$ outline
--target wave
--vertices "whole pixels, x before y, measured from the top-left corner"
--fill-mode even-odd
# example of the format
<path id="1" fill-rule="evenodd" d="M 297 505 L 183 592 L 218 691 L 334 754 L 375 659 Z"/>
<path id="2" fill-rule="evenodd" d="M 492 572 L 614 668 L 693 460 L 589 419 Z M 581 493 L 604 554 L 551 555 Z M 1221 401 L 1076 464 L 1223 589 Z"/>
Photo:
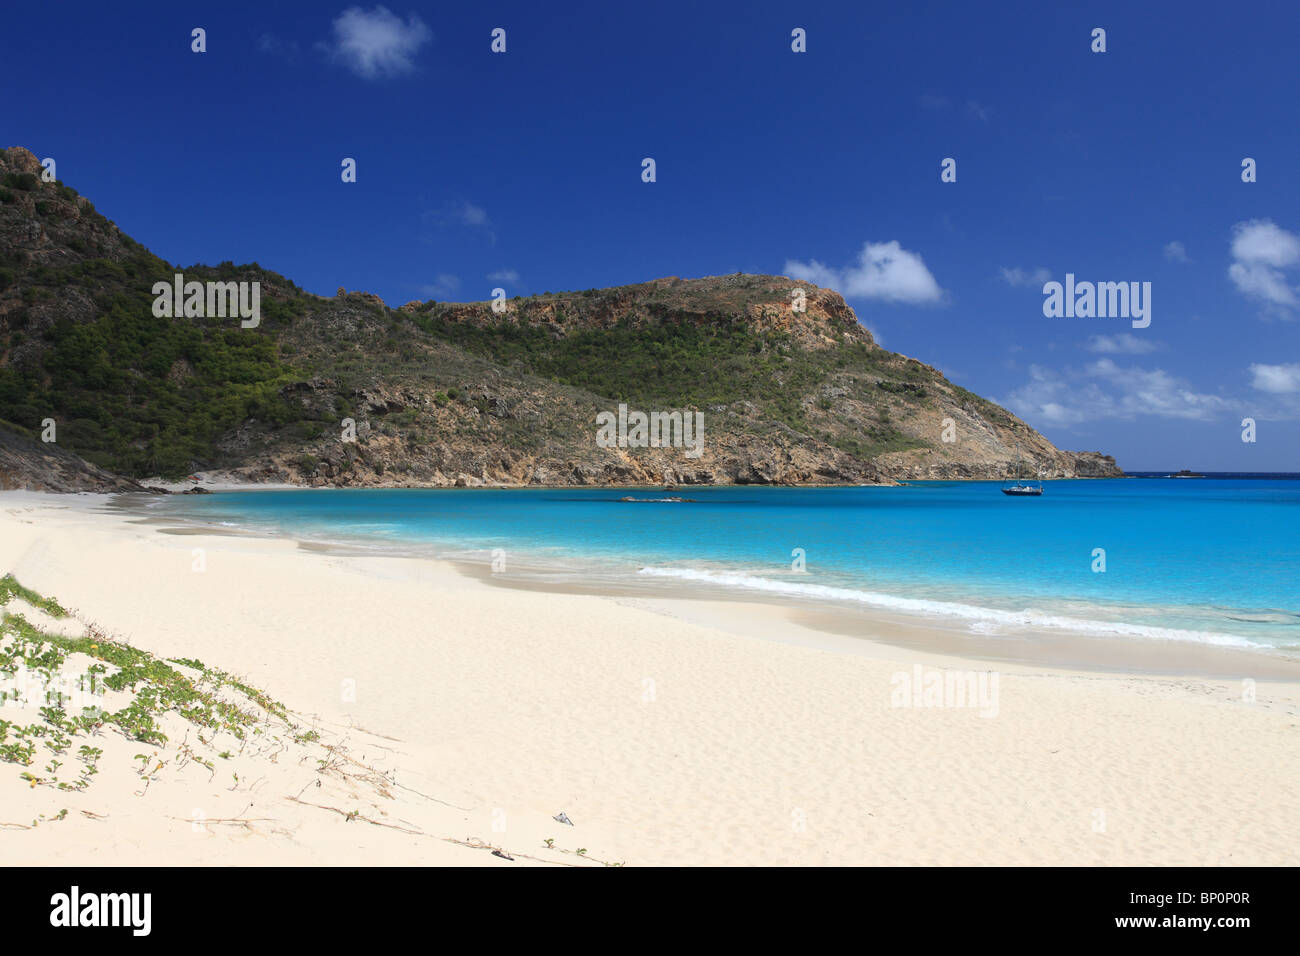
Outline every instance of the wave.
<path id="1" fill-rule="evenodd" d="M 962 603 L 903 597 L 865 590 L 785 581 L 738 572 L 722 572 L 670 567 L 643 567 L 637 573 L 651 577 L 673 578 L 707 584 L 758 591 L 789 597 L 850 602 L 891 610 L 927 616 L 939 616 L 971 621 L 973 630 L 984 634 L 996 627 L 1048 628 L 1100 635 L 1179 641 L 1255 649 L 1276 649 L 1271 645 L 1229 634 L 1071 617 L 1028 608 L 1016 612 Z"/>

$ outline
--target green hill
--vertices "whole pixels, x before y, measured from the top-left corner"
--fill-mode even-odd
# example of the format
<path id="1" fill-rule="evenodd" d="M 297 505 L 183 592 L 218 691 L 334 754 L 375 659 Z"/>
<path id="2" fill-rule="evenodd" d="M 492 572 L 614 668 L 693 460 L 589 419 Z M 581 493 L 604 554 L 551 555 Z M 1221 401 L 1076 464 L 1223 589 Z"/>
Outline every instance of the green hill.
<path id="1" fill-rule="evenodd" d="M 16 147 L 0 153 L 0 427 L 33 438 L 53 418 L 60 447 L 112 472 L 136 478 L 219 470 L 252 480 L 371 485 L 806 482 L 872 482 L 904 477 L 1002 477 L 1019 450 L 1046 476 L 1118 474 L 1109 459 L 1060 451 L 1009 412 L 949 382 L 935 368 L 878 347 L 837 293 L 783 277 L 742 275 L 687 280 L 670 278 L 630 286 L 510 299 L 503 315 L 484 303 L 410 303 L 397 310 L 364 293 L 318 297 L 256 264 L 176 267 L 122 233 L 68 185 L 42 182 L 36 157 Z M 706 420 L 705 452 L 694 460 L 677 448 L 603 448 L 595 442 L 595 416 L 621 403 L 644 411 L 699 410 Z M 243 329 L 238 318 L 154 316 L 154 282 L 170 282 L 178 271 L 189 281 L 260 283 L 261 324 Z M 795 288 L 804 290 L 806 311 L 791 307 Z M 345 418 L 354 421 L 357 441 L 345 441 Z"/>

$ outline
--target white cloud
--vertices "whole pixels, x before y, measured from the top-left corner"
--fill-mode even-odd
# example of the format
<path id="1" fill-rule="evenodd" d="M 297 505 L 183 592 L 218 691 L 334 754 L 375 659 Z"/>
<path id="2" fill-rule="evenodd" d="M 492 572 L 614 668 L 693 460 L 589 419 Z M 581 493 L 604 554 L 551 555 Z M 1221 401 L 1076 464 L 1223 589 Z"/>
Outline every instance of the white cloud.
<path id="1" fill-rule="evenodd" d="M 807 281 L 819 286 L 836 289 L 847 295 L 845 287 L 845 279 L 839 274 L 816 260 L 811 260 L 807 263 L 787 259 L 784 270 L 790 277 Z"/>
<path id="2" fill-rule="evenodd" d="M 434 283 L 422 286 L 419 290 L 424 294 L 437 298 L 447 298 L 455 294 L 460 287 L 460 281 L 458 277 L 452 274 L 443 273 L 437 275 Z"/>
<path id="3" fill-rule="evenodd" d="M 411 72 L 415 69 L 414 57 L 419 48 L 431 40 L 432 34 L 427 25 L 413 13 L 405 22 L 384 6 L 377 6 L 368 12 L 358 7 L 347 8 L 333 23 L 334 41 L 323 45 L 334 58 L 365 79 L 394 76 Z"/>
<path id="4" fill-rule="evenodd" d="M 1030 286 L 1036 286 L 1040 287 L 1051 279 L 1051 273 L 1046 268 L 1042 267 L 1029 271 L 1016 267 L 1014 268 L 1001 268 L 1000 273 L 1003 280 L 1013 287 Z"/>
<path id="5" fill-rule="evenodd" d="M 257 44 L 259 51 L 271 55 L 280 57 L 291 62 L 296 62 L 299 52 L 298 44 L 292 41 L 288 42 L 283 41 L 273 34 L 269 33 L 264 33 L 258 36 Z"/>
<path id="6" fill-rule="evenodd" d="M 454 209 L 455 216 L 464 224 L 474 226 L 488 226 L 488 219 L 485 209 L 470 202 L 466 201 L 456 205 Z"/>
<path id="7" fill-rule="evenodd" d="M 1179 241 L 1171 241 L 1165 245 L 1163 252 L 1166 259 L 1170 261 L 1181 263 L 1187 263 L 1190 261 L 1183 243 Z"/>
<path id="8" fill-rule="evenodd" d="M 495 242 L 495 233 L 485 208 L 468 200 L 458 200 L 445 203 L 439 208 L 427 210 L 421 214 L 424 220 L 438 227 L 457 226 L 464 226 L 479 230 L 491 241 Z"/>
<path id="9" fill-rule="evenodd" d="M 1092 335 L 1083 347 L 1089 351 L 1105 354 L 1128 354 L 1132 355 L 1149 353 L 1160 348 L 1159 343 L 1128 333 L 1121 333 L 1114 335 Z"/>
<path id="10" fill-rule="evenodd" d="M 1291 286 L 1285 271 L 1300 264 L 1300 237 L 1279 227 L 1269 220 L 1253 220 L 1239 223 L 1234 227 L 1231 253 L 1234 260 L 1229 267 L 1229 276 L 1242 294 L 1261 301 L 1286 313 L 1300 304 L 1299 288 Z"/>
<path id="11" fill-rule="evenodd" d="M 1239 260 L 1260 262 L 1273 267 L 1286 267 L 1300 262 L 1300 238 L 1268 220 L 1253 220 L 1235 225 L 1232 247 L 1233 257 Z"/>
<path id="12" fill-rule="evenodd" d="M 785 271 L 789 276 L 834 289 L 848 298 L 874 299 L 911 304 L 927 304 L 941 302 L 943 291 L 925 265 L 919 254 L 902 249 L 897 240 L 881 243 L 865 243 L 856 264 L 842 270 L 835 270 L 815 260 L 805 262 L 786 260 Z"/>
<path id="13" fill-rule="evenodd" d="M 1257 389 L 1272 393 L 1289 393 L 1300 392 L 1300 363 L 1285 365 L 1251 364 L 1250 369 L 1252 376 L 1252 386 Z"/>
<path id="14" fill-rule="evenodd" d="M 519 279 L 519 274 L 514 269 L 503 269 L 491 273 L 486 276 L 488 280 L 509 283 L 518 283 Z"/>
<path id="15" fill-rule="evenodd" d="M 1088 421 L 1150 417 L 1209 421 L 1217 418 L 1234 407 L 1234 403 L 1219 396 L 1196 392 L 1187 382 L 1163 370 L 1120 366 L 1106 357 L 1080 369 L 1050 370 L 1038 365 L 1030 366 L 1030 380 L 1000 402 L 1031 424 L 1066 426 Z"/>
<path id="16" fill-rule="evenodd" d="M 974 100 L 969 100 L 967 104 L 967 115 L 984 123 L 987 125 L 992 111 L 987 107 Z"/>

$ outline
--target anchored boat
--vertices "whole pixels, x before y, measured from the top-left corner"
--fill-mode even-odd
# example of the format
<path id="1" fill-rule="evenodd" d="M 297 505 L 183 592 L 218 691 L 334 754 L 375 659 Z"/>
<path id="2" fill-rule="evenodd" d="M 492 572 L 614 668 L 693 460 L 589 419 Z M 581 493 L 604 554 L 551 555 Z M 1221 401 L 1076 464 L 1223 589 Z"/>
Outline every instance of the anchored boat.
<path id="1" fill-rule="evenodd" d="M 1019 445 L 1017 451 L 1017 464 L 1016 469 L 1017 475 L 1013 483 L 1008 484 L 1005 480 L 1001 489 L 1004 495 L 1013 496 L 1040 496 L 1044 493 L 1041 481 L 1031 481 L 1021 478 L 1021 459 Z"/>

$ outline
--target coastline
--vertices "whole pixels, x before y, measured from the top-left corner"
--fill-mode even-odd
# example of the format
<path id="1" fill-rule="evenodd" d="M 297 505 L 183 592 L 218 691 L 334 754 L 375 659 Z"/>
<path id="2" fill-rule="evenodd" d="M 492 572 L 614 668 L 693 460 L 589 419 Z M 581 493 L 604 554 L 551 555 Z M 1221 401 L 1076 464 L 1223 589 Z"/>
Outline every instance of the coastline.
<path id="1" fill-rule="evenodd" d="M 142 490 L 132 494 L 149 494 L 151 489 L 160 489 L 170 494 L 183 494 L 192 489 L 215 493 L 283 490 L 322 491 L 363 490 L 569 490 L 581 489 L 614 491 L 663 490 L 668 484 L 633 482 L 584 484 L 567 483 L 559 484 L 505 481 L 467 476 L 468 484 L 447 483 L 439 484 L 381 482 L 348 484 L 251 480 L 235 472 L 219 470 L 205 474 L 197 474 L 198 481 L 165 479 L 159 476 L 139 479 Z M 996 482 L 1006 480 L 1000 477 L 961 475 L 937 477 L 918 477 L 899 475 L 872 481 L 786 482 L 680 484 L 670 485 L 680 492 L 696 488 L 737 488 L 756 489 L 892 487 L 918 482 L 948 481 L 957 482 Z M 1145 473 L 1122 473 L 1107 475 L 1079 474 L 1036 479 L 1044 482 L 1093 480 L 1104 481 L 1150 476 Z"/>
<path id="2" fill-rule="evenodd" d="M 843 649 L 853 653 L 863 641 L 987 663 L 1014 663 L 1121 674 L 1216 677 L 1228 679 L 1300 680 L 1300 655 L 1270 647 L 1216 642 L 1210 638 L 1231 636 L 1008 611 L 949 602 L 919 601 L 882 594 L 877 604 L 856 600 L 867 592 L 818 585 L 806 594 L 803 587 L 726 570 L 716 575 L 647 568 L 634 575 L 593 562 L 576 566 L 550 555 L 512 554 L 508 571 L 494 572 L 487 550 L 478 548 L 443 550 L 410 540 L 393 539 L 378 543 L 373 537 L 331 532 L 323 536 L 239 526 L 191 515 L 156 513 L 140 495 L 109 495 L 106 507 L 127 513 L 169 535 L 211 534 L 295 541 L 299 548 L 340 556 L 372 556 L 438 560 L 490 586 L 542 593 L 559 593 L 640 601 L 646 609 L 693 607 L 714 603 L 763 607 L 783 623 L 816 632 L 822 642 L 831 636 L 849 638 Z M 448 492 L 485 489 L 434 489 Z"/>
<path id="3" fill-rule="evenodd" d="M 768 864 L 1295 864 L 1300 825 L 1294 812 L 1300 682 L 1284 674 L 1258 676 L 1253 703 L 1243 697 L 1242 680 L 1000 661 L 996 715 L 968 707 L 896 706 L 897 677 L 922 670 L 990 672 L 989 661 L 957 654 L 942 629 L 920 626 L 910 641 L 878 621 L 867 634 L 844 636 L 820 614 L 761 602 L 574 593 L 498 580 L 429 558 L 351 554 L 285 539 L 191 529 L 171 536 L 109 505 L 109 496 L 0 493 L 0 569 L 154 654 L 200 658 L 244 677 L 327 727 L 354 734 L 411 789 L 444 801 L 411 806 L 396 797 L 393 813 L 436 839 L 356 824 L 288 802 L 270 783 L 253 797 L 271 823 L 193 834 L 192 824 L 152 814 L 146 797 L 54 794 L 57 803 L 104 801 L 113 826 L 85 817 L 1 836 L 15 859 L 33 862 L 167 862 L 511 863 L 446 839 L 499 841 L 522 853 L 535 853 L 547 838 L 575 838 L 590 858 L 636 865 L 731 863 Z M 177 781 L 176 804 L 212 799 L 201 781 Z M 342 680 L 355 680 L 356 700 L 340 699 Z M 196 547 L 205 553 L 204 573 L 191 570 Z M 550 818 L 563 810 L 576 823 L 574 831 Z"/>

